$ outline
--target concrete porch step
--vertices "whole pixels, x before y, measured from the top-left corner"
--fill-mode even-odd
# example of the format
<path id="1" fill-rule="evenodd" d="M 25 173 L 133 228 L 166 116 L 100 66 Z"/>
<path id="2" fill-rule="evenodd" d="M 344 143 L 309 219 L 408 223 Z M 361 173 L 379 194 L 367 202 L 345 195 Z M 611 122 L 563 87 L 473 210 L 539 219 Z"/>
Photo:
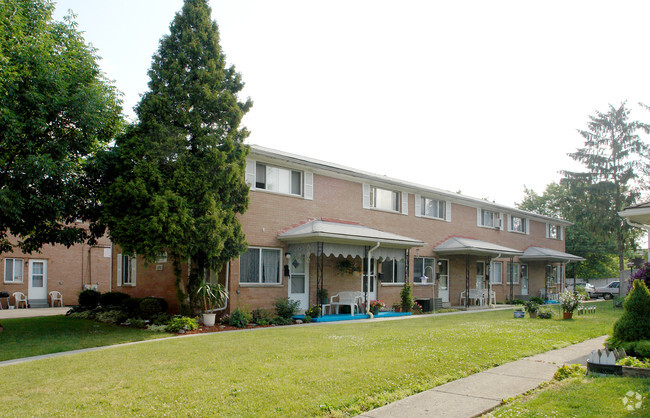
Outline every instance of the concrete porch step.
<path id="1" fill-rule="evenodd" d="M 48 308 L 49 306 L 47 299 L 29 299 L 28 302 L 30 308 Z"/>

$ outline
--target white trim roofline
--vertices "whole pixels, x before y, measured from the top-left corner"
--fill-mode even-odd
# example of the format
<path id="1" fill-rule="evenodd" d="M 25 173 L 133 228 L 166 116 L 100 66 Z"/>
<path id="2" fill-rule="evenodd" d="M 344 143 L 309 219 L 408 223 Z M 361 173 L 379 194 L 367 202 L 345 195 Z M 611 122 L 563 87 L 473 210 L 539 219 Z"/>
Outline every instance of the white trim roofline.
<path id="1" fill-rule="evenodd" d="M 333 163 L 252 144 L 249 144 L 251 151 L 249 155 L 253 160 L 257 156 L 265 157 L 273 161 L 282 161 L 293 165 L 307 167 L 315 173 L 327 175 L 337 174 L 341 178 L 356 181 L 369 181 L 374 184 L 394 186 L 415 194 L 430 194 L 439 196 L 449 201 L 477 208 L 492 209 L 556 224 L 566 226 L 572 225 L 571 222 L 561 219 L 547 216 L 476 198 L 445 190 L 393 178 L 359 170 Z"/>

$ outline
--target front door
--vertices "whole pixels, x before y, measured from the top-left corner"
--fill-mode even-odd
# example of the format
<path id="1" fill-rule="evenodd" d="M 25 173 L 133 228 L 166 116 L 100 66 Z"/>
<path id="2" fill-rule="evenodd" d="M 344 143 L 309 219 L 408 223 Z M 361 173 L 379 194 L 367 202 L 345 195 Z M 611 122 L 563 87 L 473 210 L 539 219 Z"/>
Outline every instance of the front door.
<path id="1" fill-rule="evenodd" d="M 448 260 L 439 260 L 437 264 L 438 268 L 438 273 L 439 277 L 438 284 L 438 296 L 444 304 L 449 302 L 449 264 Z"/>
<path id="2" fill-rule="evenodd" d="M 521 280 L 521 294 L 525 296 L 526 295 L 528 295 L 528 274 L 527 265 L 523 264 L 520 266 L 521 272 L 520 270 Z"/>
<path id="3" fill-rule="evenodd" d="M 29 274 L 28 295 L 28 299 L 31 300 L 47 299 L 47 260 L 29 260 Z"/>
<path id="4" fill-rule="evenodd" d="M 300 310 L 305 310 L 309 309 L 309 290 L 308 269 L 305 262 L 305 257 L 304 256 L 292 257 L 289 264 L 290 275 L 289 280 L 289 293 L 288 295 L 289 299 L 300 302 Z"/>
<path id="5" fill-rule="evenodd" d="M 365 297 L 367 292 L 367 300 L 369 301 L 373 300 L 377 300 L 376 275 L 372 274 L 369 276 L 364 274 L 363 277 L 362 287 L 362 291 Z"/>

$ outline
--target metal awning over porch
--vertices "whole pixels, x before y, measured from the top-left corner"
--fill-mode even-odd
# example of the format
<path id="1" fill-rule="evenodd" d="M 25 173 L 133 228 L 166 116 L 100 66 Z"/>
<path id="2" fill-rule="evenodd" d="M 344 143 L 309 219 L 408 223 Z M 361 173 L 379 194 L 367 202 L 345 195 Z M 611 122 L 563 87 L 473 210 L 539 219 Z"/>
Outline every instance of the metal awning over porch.
<path id="1" fill-rule="evenodd" d="M 523 261 L 543 261 L 561 263 L 565 263 L 582 261 L 586 260 L 584 258 L 560 251 L 541 247 L 530 247 L 518 258 Z"/>
<path id="2" fill-rule="evenodd" d="M 627 207 L 622 211 L 618 212 L 619 216 L 626 218 L 630 221 L 637 224 L 648 226 L 650 226 L 650 202 L 645 202 L 643 203 Z"/>
<path id="3" fill-rule="evenodd" d="M 521 251 L 496 244 L 484 241 L 474 239 L 458 237 L 451 237 L 433 249 L 434 253 L 441 255 L 470 255 L 492 257 L 506 257 L 519 256 L 525 253 Z"/>
<path id="4" fill-rule="evenodd" d="M 405 256 L 405 250 L 415 247 L 420 247 L 424 245 L 423 241 L 364 226 L 359 223 L 329 219 L 319 219 L 310 221 L 278 234 L 278 239 L 289 244 L 289 251 L 293 254 L 300 255 L 317 254 L 317 244 L 322 242 L 322 250 L 324 255 L 364 257 L 368 247 L 374 247 L 379 243 L 379 247 L 373 252 L 373 256 L 378 259 L 388 258 L 401 259 Z"/>

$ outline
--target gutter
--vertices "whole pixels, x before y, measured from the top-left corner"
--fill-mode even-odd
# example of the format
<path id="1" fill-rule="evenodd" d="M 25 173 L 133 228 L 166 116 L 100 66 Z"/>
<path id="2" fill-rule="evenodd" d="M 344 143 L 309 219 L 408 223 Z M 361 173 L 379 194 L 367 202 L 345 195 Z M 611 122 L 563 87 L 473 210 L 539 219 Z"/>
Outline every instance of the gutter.
<path id="1" fill-rule="evenodd" d="M 650 226 L 642 224 L 637 223 L 632 221 L 628 218 L 625 218 L 628 225 L 639 228 L 644 229 L 648 235 L 648 262 L 650 262 Z"/>

